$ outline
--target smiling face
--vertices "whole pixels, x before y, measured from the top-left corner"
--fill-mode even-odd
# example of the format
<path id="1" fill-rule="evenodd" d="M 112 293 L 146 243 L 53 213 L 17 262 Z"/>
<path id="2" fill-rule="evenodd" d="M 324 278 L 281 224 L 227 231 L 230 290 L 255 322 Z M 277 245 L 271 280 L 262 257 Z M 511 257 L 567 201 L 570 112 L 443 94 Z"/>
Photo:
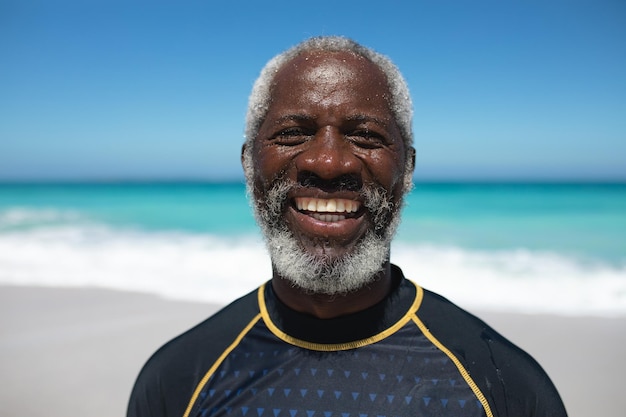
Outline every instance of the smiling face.
<path id="1" fill-rule="evenodd" d="M 389 91 L 385 77 L 379 69 L 369 61 L 353 53 L 312 51 L 298 56 L 283 66 L 274 78 L 269 109 L 253 143 L 252 160 L 254 171 L 252 189 L 257 217 L 267 239 L 275 270 L 281 276 L 310 291 L 333 294 L 357 289 L 373 279 L 388 259 L 389 243 L 396 225 L 409 169 L 407 151 L 389 104 Z"/>

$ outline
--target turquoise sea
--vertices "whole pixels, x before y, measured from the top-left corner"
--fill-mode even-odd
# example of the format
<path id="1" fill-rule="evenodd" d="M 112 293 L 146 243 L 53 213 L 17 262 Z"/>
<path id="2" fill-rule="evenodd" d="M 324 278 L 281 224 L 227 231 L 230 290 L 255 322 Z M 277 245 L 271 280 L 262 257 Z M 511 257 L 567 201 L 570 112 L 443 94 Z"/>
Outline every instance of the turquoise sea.
<path id="1" fill-rule="evenodd" d="M 270 278 L 270 264 L 250 210 L 243 183 L 171 183 L 0 184 L 0 285 L 91 286 L 155 293 L 168 297 L 226 303 Z M 570 183 L 418 183 L 407 199 L 402 224 L 392 248 L 392 261 L 402 267 L 409 278 L 442 294 L 467 308 L 565 314 L 626 315 L 626 184 Z"/>

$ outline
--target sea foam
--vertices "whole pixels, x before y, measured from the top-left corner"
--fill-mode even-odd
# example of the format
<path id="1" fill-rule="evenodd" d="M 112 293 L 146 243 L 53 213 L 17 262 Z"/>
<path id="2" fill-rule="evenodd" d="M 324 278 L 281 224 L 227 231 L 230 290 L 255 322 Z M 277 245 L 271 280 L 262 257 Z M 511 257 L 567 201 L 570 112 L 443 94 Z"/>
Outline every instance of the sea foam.
<path id="1" fill-rule="evenodd" d="M 233 236 L 225 237 L 211 234 L 136 230 L 78 221 L 74 214 L 40 211 L 38 219 L 34 213 L 14 212 L 0 220 L 0 284 L 78 287 L 96 287 L 156 294 L 173 299 L 213 302 L 223 305 L 250 291 L 271 277 L 271 266 L 261 238 L 257 235 Z M 626 266 L 577 259 L 562 254 L 524 250 L 481 251 L 424 244 L 399 243 L 392 246 L 392 261 L 402 267 L 406 276 L 420 285 L 443 295 L 465 308 L 481 310 L 574 315 L 626 316 Z M 37 223 L 37 227 L 25 227 L 29 223 Z"/>

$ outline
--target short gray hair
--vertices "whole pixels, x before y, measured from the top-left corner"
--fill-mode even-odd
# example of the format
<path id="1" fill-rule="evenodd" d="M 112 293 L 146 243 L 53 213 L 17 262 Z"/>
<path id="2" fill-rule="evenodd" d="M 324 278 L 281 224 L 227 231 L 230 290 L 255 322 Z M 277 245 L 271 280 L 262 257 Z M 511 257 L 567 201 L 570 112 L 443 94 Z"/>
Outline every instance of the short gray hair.
<path id="1" fill-rule="evenodd" d="M 269 109 L 272 83 L 277 72 L 288 62 L 302 53 L 317 50 L 332 52 L 350 52 L 362 57 L 376 65 L 386 77 L 391 96 L 391 109 L 404 141 L 407 150 L 413 145 L 412 120 L 412 104 L 407 83 L 396 66 L 389 58 L 348 38 L 337 36 L 323 36 L 310 38 L 274 57 L 265 65 L 256 81 L 250 94 L 246 120 L 245 140 L 247 149 L 245 157 L 244 170 L 247 176 L 251 174 L 246 164 L 251 164 L 252 142 L 256 137 Z"/>

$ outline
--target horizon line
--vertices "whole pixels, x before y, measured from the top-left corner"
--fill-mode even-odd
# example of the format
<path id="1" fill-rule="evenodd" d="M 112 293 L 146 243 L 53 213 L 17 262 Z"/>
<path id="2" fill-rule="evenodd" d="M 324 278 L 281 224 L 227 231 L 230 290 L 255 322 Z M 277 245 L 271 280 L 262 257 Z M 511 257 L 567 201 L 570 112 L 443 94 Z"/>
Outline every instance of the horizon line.
<path id="1" fill-rule="evenodd" d="M 33 178 L 10 179 L 0 178 L 0 185 L 95 185 L 134 184 L 138 185 L 157 184 L 205 184 L 209 185 L 228 184 L 236 184 L 245 185 L 245 178 L 209 178 L 187 177 L 146 177 L 142 178 L 124 177 L 117 178 L 95 177 L 93 178 L 57 178 L 53 179 Z M 491 177 L 467 177 L 463 178 L 455 177 L 413 177 L 414 184 L 513 184 L 590 184 L 607 184 L 626 185 L 626 178 L 607 177 L 609 178 L 560 177 L 520 177 L 497 178 Z"/>

